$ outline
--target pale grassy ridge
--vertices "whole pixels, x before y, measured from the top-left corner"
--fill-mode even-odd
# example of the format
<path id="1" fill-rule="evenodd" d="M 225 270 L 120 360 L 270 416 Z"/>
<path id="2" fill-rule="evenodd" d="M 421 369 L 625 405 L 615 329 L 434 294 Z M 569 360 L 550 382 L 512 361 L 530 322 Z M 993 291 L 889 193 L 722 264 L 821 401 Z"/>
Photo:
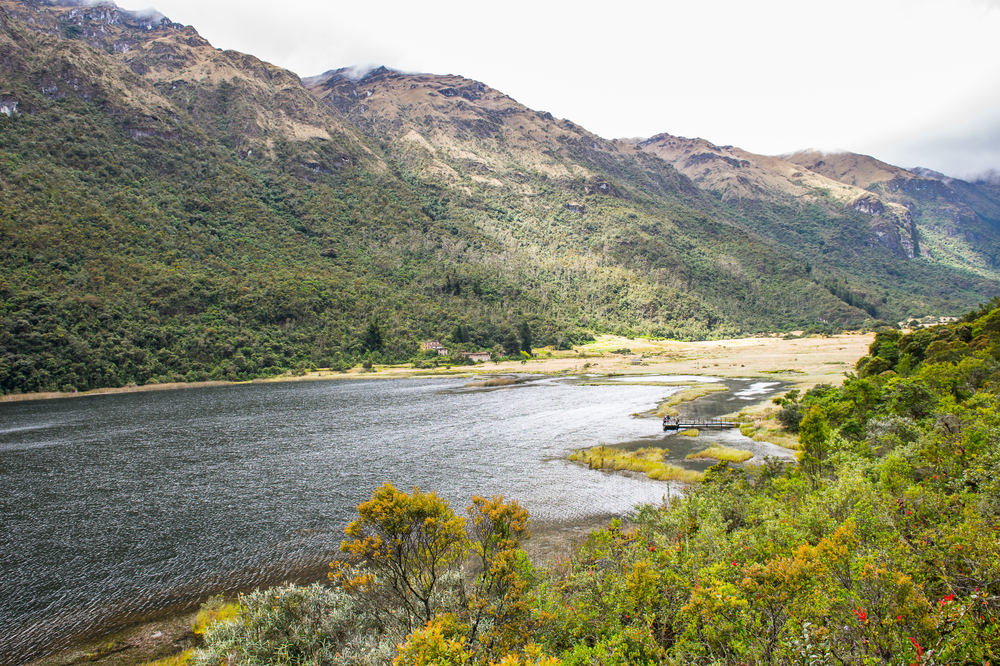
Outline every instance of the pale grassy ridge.
<path id="1" fill-rule="evenodd" d="M 586 463 L 591 469 L 615 471 L 627 470 L 644 473 L 648 477 L 655 480 L 664 480 L 694 483 L 701 480 L 703 474 L 663 462 L 663 456 L 669 451 L 661 448 L 643 448 L 633 452 L 624 451 L 612 447 L 598 446 L 590 449 L 577 451 L 569 456 L 570 460 Z"/>
<path id="2" fill-rule="evenodd" d="M 675 406 L 684 402 L 692 401 L 698 398 L 717 392 L 729 391 L 728 387 L 718 384 L 704 384 L 686 389 L 669 396 L 667 400 L 660 404 L 655 413 L 655 417 L 676 416 L 680 413 L 674 408 Z"/>
<path id="3" fill-rule="evenodd" d="M 699 452 L 690 454 L 685 458 L 689 460 L 708 459 L 714 459 L 727 462 L 740 463 L 750 459 L 754 454 L 749 451 L 720 446 L 714 446 Z"/>

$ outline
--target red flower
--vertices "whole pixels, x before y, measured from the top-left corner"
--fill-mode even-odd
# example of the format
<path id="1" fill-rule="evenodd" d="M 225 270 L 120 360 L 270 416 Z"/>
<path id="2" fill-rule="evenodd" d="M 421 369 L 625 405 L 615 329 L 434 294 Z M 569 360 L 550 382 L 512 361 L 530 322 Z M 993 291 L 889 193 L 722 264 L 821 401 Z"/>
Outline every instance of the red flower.
<path id="1" fill-rule="evenodd" d="M 859 607 L 853 611 L 858 618 L 861 622 L 867 622 L 867 615 L 865 611 Z"/>
<path id="2" fill-rule="evenodd" d="M 946 596 L 939 600 L 939 605 L 943 606 L 947 603 L 954 600 L 955 594 L 951 594 Z"/>
<path id="3" fill-rule="evenodd" d="M 918 664 L 923 653 L 923 650 L 917 641 L 911 636 L 909 639 L 914 646 L 917 652 L 917 662 Z"/>

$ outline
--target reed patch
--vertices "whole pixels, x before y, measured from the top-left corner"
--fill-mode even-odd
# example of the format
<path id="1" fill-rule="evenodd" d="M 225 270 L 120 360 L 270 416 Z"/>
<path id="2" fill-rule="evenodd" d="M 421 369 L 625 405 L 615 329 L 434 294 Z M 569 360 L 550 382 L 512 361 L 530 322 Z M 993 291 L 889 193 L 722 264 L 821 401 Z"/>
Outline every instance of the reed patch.
<path id="1" fill-rule="evenodd" d="M 753 422 L 740 424 L 740 433 L 757 442 L 770 443 L 791 450 L 800 450 L 801 446 L 797 435 L 790 433 L 782 428 L 773 417 L 763 419 L 758 419 Z"/>
<path id="2" fill-rule="evenodd" d="M 702 451 L 690 454 L 685 458 L 689 460 L 712 459 L 728 462 L 739 463 L 744 462 L 752 458 L 754 454 L 749 451 L 722 446 L 713 446 Z"/>
<path id="3" fill-rule="evenodd" d="M 668 449 L 655 447 L 643 448 L 631 452 L 601 445 L 590 449 L 576 451 L 569 456 L 569 460 L 585 463 L 592 469 L 615 471 L 625 470 L 643 473 L 650 479 L 676 481 L 687 483 L 695 483 L 701 480 L 703 474 L 667 463 L 663 459 Z"/>

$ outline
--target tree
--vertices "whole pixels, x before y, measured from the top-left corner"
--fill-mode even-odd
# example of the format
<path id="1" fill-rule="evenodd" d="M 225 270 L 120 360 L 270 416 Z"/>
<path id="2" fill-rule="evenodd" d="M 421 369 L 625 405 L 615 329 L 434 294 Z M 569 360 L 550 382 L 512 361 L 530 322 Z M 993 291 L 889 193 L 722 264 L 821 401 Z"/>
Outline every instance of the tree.
<path id="1" fill-rule="evenodd" d="M 799 440 L 802 448 L 801 461 L 803 467 L 815 486 L 818 478 L 824 468 L 829 452 L 829 430 L 821 409 L 818 405 L 813 405 L 806 412 L 799 426 Z"/>
<path id="2" fill-rule="evenodd" d="M 521 348 L 517 335 L 513 329 L 508 328 L 503 333 L 501 339 L 501 345 L 506 356 L 518 356 Z"/>
<path id="3" fill-rule="evenodd" d="M 799 393 L 799 389 L 793 389 L 782 397 L 778 397 L 772 398 L 772 403 L 780 405 L 781 409 L 775 417 L 787 431 L 797 434 L 803 415 L 801 407 L 798 401 Z"/>
<path id="4" fill-rule="evenodd" d="M 470 340 L 470 336 L 467 328 L 462 323 L 458 323 L 451 335 L 452 341 L 459 344 L 464 343 L 468 343 Z"/>
<path id="5" fill-rule="evenodd" d="M 505 503 L 502 496 L 494 496 L 490 501 L 476 495 L 467 509 L 472 521 L 469 528 L 472 553 L 477 558 L 480 571 L 476 578 L 469 605 L 470 625 L 467 643 L 471 648 L 479 636 L 482 627 L 487 627 L 482 642 L 489 653 L 500 644 L 506 647 L 519 636 L 522 623 L 528 613 L 525 597 L 527 585 L 521 571 L 523 552 L 521 548 L 522 541 L 530 537 L 528 529 L 529 513 L 515 501 Z"/>
<path id="6" fill-rule="evenodd" d="M 358 506 L 359 517 L 347 526 L 345 532 L 349 538 L 341 543 L 342 550 L 361 559 L 369 573 L 347 581 L 350 587 L 380 587 L 398 602 L 407 615 L 408 626 L 412 627 L 415 619 L 424 624 L 434 616 L 434 596 L 442 576 L 463 560 L 466 543 L 464 520 L 453 513 L 448 504 L 434 493 L 423 493 L 416 487 L 410 495 L 400 491 L 387 482 L 374 492 L 371 499 Z"/>
<path id="7" fill-rule="evenodd" d="M 376 351 L 381 349 L 384 345 L 380 322 L 376 319 L 369 319 L 368 326 L 363 339 L 363 345 L 366 351 Z"/>
<path id="8" fill-rule="evenodd" d="M 520 337 L 520 349 L 525 352 L 531 355 L 532 351 L 532 333 L 527 320 L 523 320 L 521 324 L 519 333 Z"/>

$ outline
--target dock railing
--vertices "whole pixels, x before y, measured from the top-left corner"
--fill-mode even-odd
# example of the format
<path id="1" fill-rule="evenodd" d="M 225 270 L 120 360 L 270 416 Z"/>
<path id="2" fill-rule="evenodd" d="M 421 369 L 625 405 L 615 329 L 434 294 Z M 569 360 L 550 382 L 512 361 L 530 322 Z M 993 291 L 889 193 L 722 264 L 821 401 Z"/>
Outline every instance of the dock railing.
<path id="1" fill-rule="evenodd" d="M 715 420 L 685 420 L 678 422 L 670 422 L 664 424 L 664 431 L 670 430 L 691 429 L 730 429 L 740 427 L 738 422 Z"/>

